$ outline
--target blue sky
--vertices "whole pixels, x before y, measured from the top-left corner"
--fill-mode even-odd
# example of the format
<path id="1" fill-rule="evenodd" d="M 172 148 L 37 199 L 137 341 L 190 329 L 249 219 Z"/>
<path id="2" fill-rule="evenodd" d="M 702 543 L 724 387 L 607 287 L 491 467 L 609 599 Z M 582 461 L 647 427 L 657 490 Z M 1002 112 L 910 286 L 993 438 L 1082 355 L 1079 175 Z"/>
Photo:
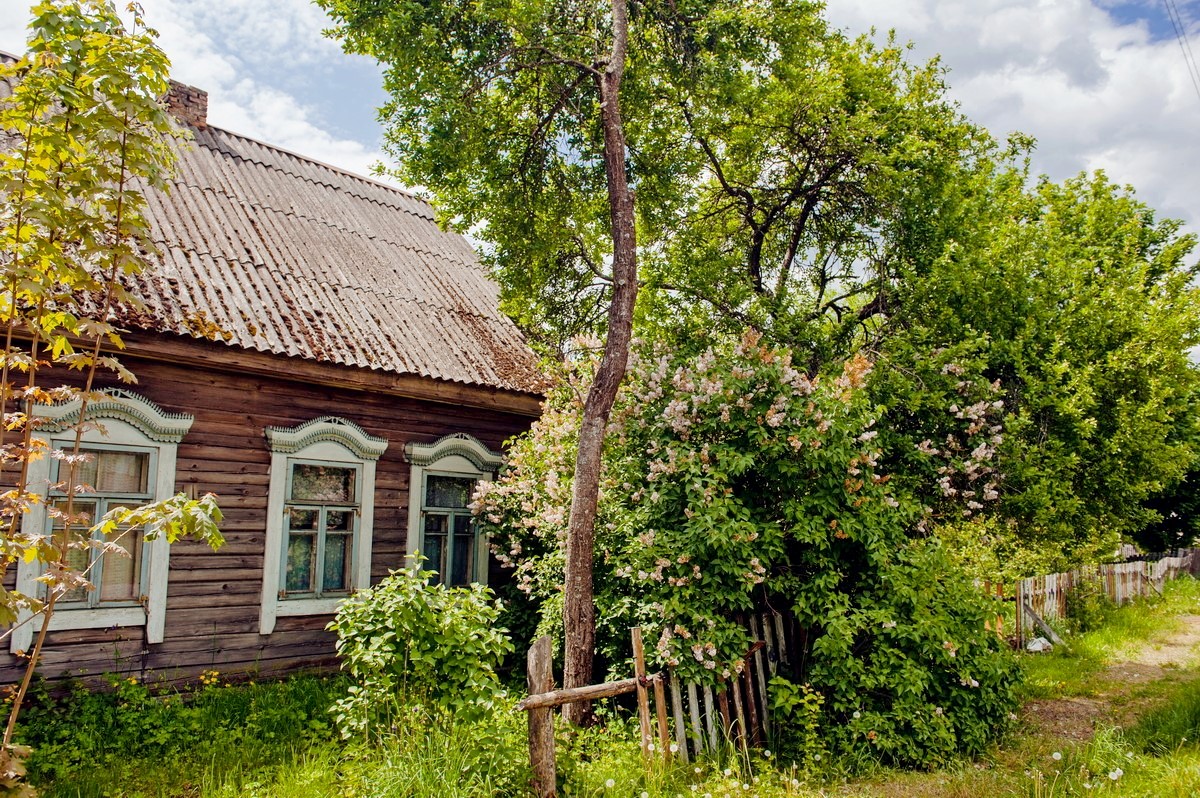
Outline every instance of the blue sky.
<path id="1" fill-rule="evenodd" d="M 1001 136 L 1017 129 L 1039 140 L 1034 168 L 1058 179 L 1101 167 L 1116 181 L 1136 186 L 1139 196 L 1164 214 L 1184 219 L 1191 231 L 1200 232 L 1200 94 L 1192 83 L 1162 0 L 830 0 L 826 14 L 833 24 L 854 34 L 895 29 L 901 40 L 912 41 L 917 60 L 942 55 L 952 93 L 969 117 Z M 149 22 L 161 32 L 160 42 L 173 60 L 175 78 L 208 90 L 212 123 L 363 174 L 382 157 L 375 108 L 384 100 L 377 68 L 369 60 L 347 56 L 320 32 L 326 24 L 321 11 L 305 0 L 141 0 Z M 0 0 L 0 48 L 16 53 L 22 49 L 28 0 Z M 1174 0 L 1187 26 L 1193 51 L 1200 55 L 1200 0 Z"/>

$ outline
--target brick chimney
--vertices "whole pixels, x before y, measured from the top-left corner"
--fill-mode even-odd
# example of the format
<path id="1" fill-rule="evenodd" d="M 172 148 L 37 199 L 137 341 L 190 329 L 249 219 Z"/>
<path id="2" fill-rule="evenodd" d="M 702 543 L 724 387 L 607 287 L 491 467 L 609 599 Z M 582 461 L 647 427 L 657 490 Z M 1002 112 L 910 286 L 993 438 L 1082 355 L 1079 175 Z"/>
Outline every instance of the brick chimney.
<path id="1" fill-rule="evenodd" d="M 207 91 L 172 80 L 166 98 L 167 110 L 182 123 L 202 130 L 207 127 L 207 111 L 208 99 Z"/>

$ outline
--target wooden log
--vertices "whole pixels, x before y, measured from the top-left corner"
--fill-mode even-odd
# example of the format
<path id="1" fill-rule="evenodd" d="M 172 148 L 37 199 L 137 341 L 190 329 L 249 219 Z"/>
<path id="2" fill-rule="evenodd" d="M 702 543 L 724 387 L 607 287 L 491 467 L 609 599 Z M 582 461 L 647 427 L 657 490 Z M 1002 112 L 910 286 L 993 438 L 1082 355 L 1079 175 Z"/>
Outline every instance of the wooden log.
<path id="1" fill-rule="evenodd" d="M 704 750 L 704 732 L 701 720 L 700 701 L 696 682 L 690 682 L 687 686 L 689 705 L 689 712 L 692 724 L 693 749 L 697 758 L 702 757 Z"/>
<path id="2" fill-rule="evenodd" d="M 669 758 L 671 741 L 668 728 L 665 689 L 662 679 L 656 679 L 653 684 L 654 695 L 658 732 L 658 743 L 662 757 L 665 759 Z"/>
<path id="3" fill-rule="evenodd" d="M 670 675 L 670 682 L 672 713 L 675 726 L 675 739 L 679 755 L 685 764 L 689 762 L 686 732 L 684 718 L 682 695 L 677 675 Z"/>
<path id="4" fill-rule="evenodd" d="M 533 793 L 538 798 L 553 798 L 556 794 L 556 768 L 554 744 L 553 713 L 547 706 L 528 710 L 528 737 Z M 545 694 L 553 691 L 552 649 L 550 636 L 543 636 L 537 640 L 529 650 L 527 659 L 528 687 L 531 694 Z"/>
<path id="5" fill-rule="evenodd" d="M 637 677 L 627 679 L 575 688 L 566 688 L 529 696 L 516 705 L 519 710 L 529 710 L 547 707 L 555 707 L 580 701 L 589 701 L 621 695 L 635 691 L 639 685 Z M 660 679 L 660 675 L 656 674 L 646 677 L 646 683 L 652 683 Z"/>
<path id="6" fill-rule="evenodd" d="M 651 750 L 651 726 L 649 708 L 648 694 L 645 684 L 645 678 L 646 674 L 643 641 L 640 627 L 634 627 L 631 631 L 633 652 L 634 656 L 636 687 L 642 754 L 648 758 Z"/>

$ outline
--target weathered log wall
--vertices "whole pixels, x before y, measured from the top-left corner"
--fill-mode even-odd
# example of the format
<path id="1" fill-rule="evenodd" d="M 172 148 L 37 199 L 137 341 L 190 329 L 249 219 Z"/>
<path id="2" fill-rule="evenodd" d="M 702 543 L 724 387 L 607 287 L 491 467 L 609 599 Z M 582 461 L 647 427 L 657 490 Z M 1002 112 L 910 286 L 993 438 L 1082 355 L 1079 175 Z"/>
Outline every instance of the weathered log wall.
<path id="1" fill-rule="evenodd" d="M 310 373 L 321 366 L 303 362 L 302 381 L 282 378 L 126 355 L 122 360 L 139 378 L 135 390 L 168 411 L 193 414 L 196 420 L 178 448 L 176 490 L 211 491 L 219 495 L 226 545 L 215 553 L 202 544 L 183 542 L 172 545 L 164 642 L 146 645 L 142 627 L 51 632 L 39 671 L 50 678 L 111 673 L 176 681 L 193 678 L 208 668 L 225 674 L 278 673 L 297 668 L 330 666 L 334 663 L 333 635 L 323 630 L 331 616 L 280 617 L 272 635 L 258 634 L 264 556 L 281 556 L 264 550 L 270 457 L 263 430 L 268 426 L 291 427 L 324 415 L 340 416 L 391 442 L 377 465 L 372 563 L 373 583 L 404 563 L 409 505 L 409 466 L 403 455 L 408 441 L 430 442 L 451 433 L 468 433 L 496 451 L 509 436 L 528 428 L 532 418 L 526 413 L 487 409 L 489 391 L 451 386 L 464 403 L 408 398 L 336 383 L 345 369 L 329 366 L 325 385 L 315 384 Z M 5 649 L 0 656 L 0 683 L 18 680 L 24 663 Z M 274 358 L 282 372 L 289 367 L 286 359 Z"/>

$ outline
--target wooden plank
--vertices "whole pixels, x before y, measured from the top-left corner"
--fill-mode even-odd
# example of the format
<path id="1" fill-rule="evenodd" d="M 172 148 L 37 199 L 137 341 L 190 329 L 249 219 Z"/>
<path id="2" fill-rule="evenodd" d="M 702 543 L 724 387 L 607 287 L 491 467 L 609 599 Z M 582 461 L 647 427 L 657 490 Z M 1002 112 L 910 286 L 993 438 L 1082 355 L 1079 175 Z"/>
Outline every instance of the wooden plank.
<path id="1" fill-rule="evenodd" d="M 776 641 L 778 648 L 780 664 L 788 661 L 787 641 L 783 624 L 783 618 L 781 613 L 774 613 L 773 618 L 776 634 Z"/>
<path id="2" fill-rule="evenodd" d="M 1054 645 L 1064 646 L 1065 644 L 1061 637 L 1038 615 L 1030 608 L 1028 604 L 1024 604 L 1024 609 L 1025 613 L 1046 635 Z"/>
<path id="3" fill-rule="evenodd" d="M 642 753 L 644 757 L 649 757 L 651 750 L 651 726 L 649 710 L 647 689 L 644 683 L 646 672 L 642 635 L 640 627 L 634 627 L 631 632 L 635 669 L 636 689 Z"/>
<path id="4" fill-rule="evenodd" d="M 713 695 L 712 689 L 710 685 L 705 685 L 703 691 L 705 711 L 705 718 L 709 750 L 715 752 L 718 747 L 718 740 L 716 732 L 716 728 L 717 724 L 715 718 Z"/>
<path id="5" fill-rule="evenodd" d="M 723 679 L 722 682 L 716 693 L 722 739 L 733 742 L 733 725 L 729 703 L 728 688 Z"/>
<path id="6" fill-rule="evenodd" d="M 767 659 L 770 675 L 772 676 L 776 675 L 778 664 L 780 657 L 775 640 L 775 635 L 773 629 L 773 621 L 770 615 L 763 615 L 762 622 L 763 639 L 766 643 L 767 647 Z"/>
<path id="7" fill-rule="evenodd" d="M 751 662 L 758 690 L 759 704 L 761 708 L 761 720 L 755 723 L 756 730 L 760 732 L 764 738 L 769 734 L 769 718 L 767 680 L 765 675 L 767 658 L 766 652 L 761 648 L 754 652 Z M 765 643 L 764 637 L 759 635 L 759 617 L 751 614 L 751 630 L 757 640 L 761 640 Z"/>
<path id="8" fill-rule="evenodd" d="M 689 710 L 692 727 L 693 750 L 697 758 L 702 757 L 704 752 L 704 731 L 701 720 L 700 704 L 696 682 L 688 682 L 687 687 Z"/>
<path id="9" fill-rule="evenodd" d="M 534 795 L 538 798 L 553 798 L 556 793 L 556 769 L 553 712 L 549 707 L 528 709 L 528 742 L 531 768 L 533 775 L 531 784 Z M 553 691 L 552 643 L 549 636 L 542 636 L 530 647 L 527 657 L 527 683 L 530 695 L 545 694 Z"/>
<path id="10" fill-rule="evenodd" d="M 742 694 L 740 676 L 735 668 L 728 684 L 728 691 L 732 696 L 733 709 L 729 731 L 730 739 L 744 750 L 747 750 L 747 727 Z"/>
<path id="11" fill-rule="evenodd" d="M 637 677 L 575 688 L 566 688 L 541 694 L 531 695 L 517 705 L 518 710 L 528 710 L 536 708 L 561 706 L 566 704 L 612 697 L 633 692 L 639 688 L 639 681 Z M 656 675 L 647 677 L 647 681 L 656 682 L 660 678 Z"/>
<path id="12" fill-rule="evenodd" d="M 748 658 L 741 676 L 747 725 L 746 729 L 750 744 L 761 747 L 764 743 L 764 738 L 759 719 L 759 715 L 754 694 L 755 685 L 753 676 L 751 672 L 755 667 L 754 658 Z"/>
<path id="13" fill-rule="evenodd" d="M 684 717 L 683 702 L 678 675 L 672 674 L 670 678 L 671 702 L 677 752 L 685 764 L 689 762 L 689 756 Z"/>
<path id="14" fill-rule="evenodd" d="M 205 341 L 194 341 L 135 331 L 123 334 L 129 357 L 242 374 L 276 377 L 284 367 L 290 376 L 307 384 L 366 391 L 376 394 L 397 395 L 451 404 L 499 409 L 532 417 L 541 414 L 541 398 L 536 396 L 428 379 L 310 361 L 251 351 Z"/>

